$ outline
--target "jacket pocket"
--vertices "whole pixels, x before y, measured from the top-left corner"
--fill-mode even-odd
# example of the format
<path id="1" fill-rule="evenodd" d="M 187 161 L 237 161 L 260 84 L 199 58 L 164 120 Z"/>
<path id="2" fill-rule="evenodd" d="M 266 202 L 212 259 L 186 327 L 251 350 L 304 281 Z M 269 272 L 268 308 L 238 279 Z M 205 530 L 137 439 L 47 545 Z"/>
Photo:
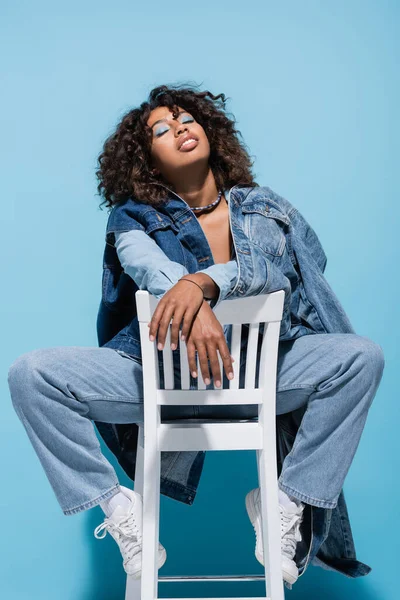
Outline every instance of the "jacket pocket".
<path id="1" fill-rule="evenodd" d="M 150 234 L 157 230 L 170 229 L 177 233 L 178 233 L 179 229 L 177 225 L 173 221 L 173 220 L 168 217 L 164 215 L 160 215 L 160 214 L 154 211 L 149 218 L 145 228 L 145 233 L 149 235 Z"/>
<path id="2" fill-rule="evenodd" d="M 283 255 L 286 244 L 286 239 L 283 227 L 287 226 L 287 221 L 285 217 L 278 214 L 277 211 L 273 212 L 267 204 L 256 206 L 242 206 L 243 220 L 243 229 L 245 234 L 250 241 L 257 246 L 264 252 L 278 257 Z"/>

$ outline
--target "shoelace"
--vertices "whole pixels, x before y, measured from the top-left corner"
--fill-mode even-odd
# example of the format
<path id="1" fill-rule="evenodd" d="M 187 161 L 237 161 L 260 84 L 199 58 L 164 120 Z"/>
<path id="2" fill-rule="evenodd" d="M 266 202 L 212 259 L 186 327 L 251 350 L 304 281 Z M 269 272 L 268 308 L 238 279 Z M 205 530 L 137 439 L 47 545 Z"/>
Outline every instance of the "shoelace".
<path id="1" fill-rule="evenodd" d="M 291 560 L 295 556 L 297 541 L 301 541 L 300 525 L 302 518 L 302 513 L 294 514 L 294 515 L 285 513 L 284 509 L 280 505 L 281 523 L 281 538 L 282 552 L 286 554 Z M 298 507 L 299 511 L 300 507 Z"/>
<path id="2" fill-rule="evenodd" d="M 117 539 L 126 560 L 129 560 L 141 551 L 141 538 L 133 513 L 119 520 L 118 524 L 106 517 L 103 522 L 94 530 L 94 534 L 97 539 L 101 539 L 105 537 L 108 531 L 114 533 Z M 99 534 L 104 531 L 104 535 L 99 535 Z"/>
<path id="3" fill-rule="evenodd" d="M 299 505 L 297 509 L 299 513 L 295 514 L 287 514 L 281 505 L 279 505 L 281 520 L 281 551 L 292 560 L 295 554 L 297 542 L 301 541 L 302 537 L 300 531 L 300 526 L 303 515 L 303 505 Z M 261 509 L 261 505 L 260 490 L 258 489 L 255 495 L 255 500 L 260 514 Z M 257 531 L 254 524 L 254 528 L 256 535 L 256 544 L 257 542 Z M 291 531 L 293 527 L 295 531 Z"/>

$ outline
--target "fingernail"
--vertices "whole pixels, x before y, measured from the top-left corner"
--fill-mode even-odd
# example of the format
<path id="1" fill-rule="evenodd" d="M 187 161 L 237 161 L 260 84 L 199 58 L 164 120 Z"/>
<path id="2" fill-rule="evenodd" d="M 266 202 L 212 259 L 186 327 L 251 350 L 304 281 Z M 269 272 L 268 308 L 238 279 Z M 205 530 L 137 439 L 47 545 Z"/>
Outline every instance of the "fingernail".
<path id="1" fill-rule="evenodd" d="M 175 343 L 171 343 L 171 349 L 174 350 L 176 349 L 176 344 Z"/>
<path id="2" fill-rule="evenodd" d="M 221 383 L 218 379 L 215 383 L 216 387 L 220 387 Z"/>
<path id="3" fill-rule="evenodd" d="M 185 340 L 185 336 L 183 335 L 181 335 L 181 340 L 184 341 Z"/>
<path id="4" fill-rule="evenodd" d="M 210 379 L 209 378 L 205 378 L 205 384 L 208 385 L 210 384 Z"/>
<path id="5" fill-rule="evenodd" d="M 160 341 L 158 344 L 158 349 L 161 350 L 162 350 L 163 346 L 163 345 Z"/>
<path id="6" fill-rule="evenodd" d="M 197 377 L 197 372 L 196 371 L 192 371 L 192 375 L 193 377 Z"/>
<path id="7" fill-rule="evenodd" d="M 155 338 L 154 335 L 150 335 L 149 337 L 150 341 L 154 341 Z"/>
<path id="8" fill-rule="evenodd" d="M 228 377 L 230 380 L 234 378 L 234 375 L 231 371 L 228 375 Z"/>

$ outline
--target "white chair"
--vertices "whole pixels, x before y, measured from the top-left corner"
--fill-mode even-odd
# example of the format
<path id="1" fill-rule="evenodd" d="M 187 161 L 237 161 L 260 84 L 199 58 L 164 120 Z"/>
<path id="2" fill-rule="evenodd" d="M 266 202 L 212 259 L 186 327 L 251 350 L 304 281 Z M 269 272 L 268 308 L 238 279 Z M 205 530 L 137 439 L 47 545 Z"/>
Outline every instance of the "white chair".
<path id="1" fill-rule="evenodd" d="M 181 389 L 174 389 L 174 379 L 170 324 L 162 353 L 164 369 L 164 389 L 160 389 L 157 341 L 150 342 L 148 325 L 159 299 L 140 289 L 135 293 L 140 332 L 143 367 L 144 407 L 144 427 L 139 428 L 138 448 L 134 489 L 143 496 L 143 538 L 141 579 L 133 580 L 128 575 L 125 600 L 158 600 L 158 581 L 203 581 L 264 580 L 266 592 L 263 600 L 284 600 L 284 588 L 281 566 L 281 547 L 276 446 L 276 374 L 280 325 L 283 313 L 284 291 L 280 290 L 269 294 L 222 301 L 213 311 L 222 325 L 232 324 L 231 353 L 235 360 L 233 364 L 235 376 L 229 383 L 229 388 L 206 389 L 198 363 L 198 389 L 190 390 L 190 375 L 185 342 L 178 341 L 178 353 L 180 357 Z M 256 576 L 159 577 L 157 563 L 159 534 L 160 470 L 161 451 L 226 450 L 238 450 L 253 449 L 257 452 L 258 477 L 261 494 L 265 575 Z M 207 423 L 198 421 L 161 422 L 161 405 L 211 405 L 258 404 L 258 420 L 216 421 L 207 419 Z M 249 324 L 244 387 L 239 389 L 239 374 L 242 324 Z M 261 349 L 258 388 L 255 387 L 257 349 L 260 323 L 265 323 Z M 222 376 L 223 370 L 222 360 L 218 354 Z"/>

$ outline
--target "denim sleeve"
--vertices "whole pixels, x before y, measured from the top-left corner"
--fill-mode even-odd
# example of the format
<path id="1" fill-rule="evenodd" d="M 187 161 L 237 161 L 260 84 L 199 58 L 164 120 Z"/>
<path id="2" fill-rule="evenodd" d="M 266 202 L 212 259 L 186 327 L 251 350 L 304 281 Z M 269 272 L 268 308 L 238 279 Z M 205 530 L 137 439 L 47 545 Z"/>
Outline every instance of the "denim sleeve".
<path id="1" fill-rule="evenodd" d="M 218 263 L 210 266 L 210 267 L 197 271 L 199 273 L 204 273 L 213 279 L 219 288 L 219 293 L 217 298 L 210 301 L 210 307 L 214 308 L 219 305 L 220 302 L 226 299 L 233 290 L 238 277 L 238 265 L 236 260 L 232 260 L 226 263 Z"/>
<path id="2" fill-rule="evenodd" d="M 188 270 L 181 264 L 170 260 L 154 240 L 147 235 L 144 231 L 135 229 L 135 230 L 120 232 L 115 234 L 115 246 L 120 263 L 126 273 L 133 279 L 140 289 L 144 289 L 159 299 L 184 275 L 188 274 Z"/>
<path id="3" fill-rule="evenodd" d="M 325 270 L 327 262 L 327 257 L 320 241 L 315 231 L 300 212 L 297 208 L 293 207 L 288 214 L 289 219 L 290 219 L 297 233 L 301 238 L 321 270 L 323 273 Z"/>
<path id="4" fill-rule="evenodd" d="M 188 270 L 178 262 L 171 261 L 154 240 L 147 235 L 143 230 L 134 230 L 115 233 L 115 245 L 120 263 L 126 273 L 133 279 L 140 289 L 144 289 L 159 299 L 184 275 L 189 274 Z M 236 260 L 232 260 L 227 263 L 219 263 L 195 272 L 206 274 L 213 279 L 219 289 L 218 298 L 207 301 L 212 309 L 226 298 L 233 289 L 238 277 L 238 266 Z"/>

